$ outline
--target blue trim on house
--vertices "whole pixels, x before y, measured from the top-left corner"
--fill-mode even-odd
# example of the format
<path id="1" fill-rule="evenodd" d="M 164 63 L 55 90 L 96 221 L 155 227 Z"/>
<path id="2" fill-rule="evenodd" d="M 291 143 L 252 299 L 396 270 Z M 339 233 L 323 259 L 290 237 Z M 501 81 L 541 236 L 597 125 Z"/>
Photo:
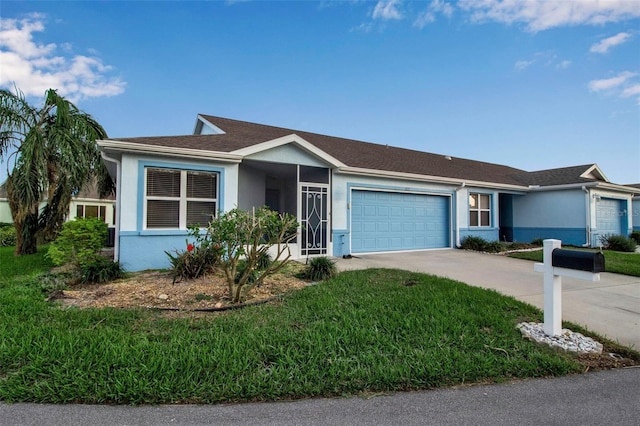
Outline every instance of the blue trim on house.
<path id="1" fill-rule="evenodd" d="M 587 243 L 586 238 L 586 228 L 550 228 L 534 227 L 530 228 L 518 227 L 514 227 L 514 241 L 523 242 L 530 242 L 536 239 L 556 239 L 561 240 L 563 244 L 568 245 L 581 246 Z"/>
<path id="2" fill-rule="evenodd" d="M 168 257 L 165 251 L 171 253 L 175 250 L 185 250 L 188 237 L 186 231 L 181 235 L 169 235 L 141 236 L 129 233 L 120 235 L 120 262 L 123 268 L 128 271 L 137 271 L 149 269 L 168 269 L 171 265 Z"/>
<path id="3" fill-rule="evenodd" d="M 333 253 L 333 257 L 341 257 L 350 254 L 350 250 L 349 231 L 346 229 L 332 229 Z"/>
<path id="4" fill-rule="evenodd" d="M 217 205 L 219 211 L 224 211 L 224 192 L 225 168 L 221 167 L 215 167 L 185 163 L 166 162 L 141 160 L 138 163 L 138 188 L 137 211 L 136 229 L 143 232 L 144 215 L 145 184 L 144 186 L 145 176 L 145 167 L 152 167 L 181 170 L 211 172 L 215 172 L 219 174 Z M 158 231 L 164 233 L 172 230 L 160 231 Z"/>
<path id="5" fill-rule="evenodd" d="M 495 227 L 471 227 L 467 228 L 460 228 L 460 239 L 461 243 L 466 237 L 477 237 L 482 238 L 487 241 L 497 241 L 499 238 L 499 228 Z"/>

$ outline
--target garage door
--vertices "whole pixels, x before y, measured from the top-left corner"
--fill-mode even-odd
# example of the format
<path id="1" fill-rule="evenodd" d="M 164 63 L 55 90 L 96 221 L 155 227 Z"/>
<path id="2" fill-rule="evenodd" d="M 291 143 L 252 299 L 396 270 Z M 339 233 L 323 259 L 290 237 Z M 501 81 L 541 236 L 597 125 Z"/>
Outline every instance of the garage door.
<path id="1" fill-rule="evenodd" d="M 596 206 L 596 228 L 599 235 L 608 234 L 624 235 L 626 230 L 623 231 L 623 220 L 625 216 L 622 210 L 622 201 L 620 200 L 603 198 L 598 200 Z"/>
<path id="2" fill-rule="evenodd" d="M 359 190 L 353 190 L 351 204 L 351 251 L 355 253 L 436 248 L 450 247 L 450 198 L 445 196 Z"/>

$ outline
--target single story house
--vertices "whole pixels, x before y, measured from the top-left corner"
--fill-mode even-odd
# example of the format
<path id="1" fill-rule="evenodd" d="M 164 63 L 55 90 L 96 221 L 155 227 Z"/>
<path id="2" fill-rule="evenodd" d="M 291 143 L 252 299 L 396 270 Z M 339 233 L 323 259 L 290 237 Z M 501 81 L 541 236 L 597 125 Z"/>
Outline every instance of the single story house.
<path id="1" fill-rule="evenodd" d="M 488 240 L 529 241 L 538 238 L 557 238 L 568 244 L 596 247 L 602 234 L 630 234 L 632 227 L 632 198 L 640 189 L 611 183 L 596 164 L 530 172 L 507 166 L 206 115 L 197 115 L 193 136 L 141 137 L 97 141 L 106 164 L 117 183 L 115 255 L 125 269 L 132 271 L 170 266 L 165 251 L 184 249 L 188 225 L 206 223 L 213 214 L 237 207 L 243 209 L 266 205 L 273 209 L 295 215 L 301 224 L 297 240 L 291 247 L 295 258 L 323 255 L 336 256 L 380 252 L 454 248 L 467 236 L 478 236 Z"/>
<path id="2" fill-rule="evenodd" d="M 98 192 L 94 185 L 82 190 L 71 200 L 66 218 L 67 221 L 73 220 L 77 217 L 90 218 L 101 218 L 110 227 L 115 227 L 115 196 L 111 195 L 101 199 Z M 6 190 L 3 183 L 0 187 L 0 223 L 13 223 L 13 220 L 7 197 Z M 40 204 L 40 208 L 44 208 L 45 202 Z"/>

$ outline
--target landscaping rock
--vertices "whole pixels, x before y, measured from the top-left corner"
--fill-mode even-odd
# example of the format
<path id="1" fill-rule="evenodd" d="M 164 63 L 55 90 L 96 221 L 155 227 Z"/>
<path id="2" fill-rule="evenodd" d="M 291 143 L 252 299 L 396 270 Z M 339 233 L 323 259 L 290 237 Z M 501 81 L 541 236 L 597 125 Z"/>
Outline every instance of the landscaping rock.
<path id="1" fill-rule="evenodd" d="M 589 337 L 584 336 L 580 333 L 574 332 L 568 329 L 562 329 L 561 335 L 553 336 L 547 336 L 544 332 L 543 323 L 526 322 L 518 324 L 517 327 L 525 337 L 538 343 L 542 343 L 568 351 L 580 353 L 592 353 L 601 354 L 603 350 L 603 345 Z"/>

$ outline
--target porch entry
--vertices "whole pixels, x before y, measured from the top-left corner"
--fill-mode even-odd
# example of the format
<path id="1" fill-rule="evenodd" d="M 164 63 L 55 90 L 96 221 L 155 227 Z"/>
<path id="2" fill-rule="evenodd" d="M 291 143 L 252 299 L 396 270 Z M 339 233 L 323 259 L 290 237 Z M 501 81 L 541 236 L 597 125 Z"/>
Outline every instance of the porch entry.
<path id="1" fill-rule="evenodd" d="M 329 185 L 325 184 L 310 184 L 302 183 L 300 186 L 300 215 L 299 215 L 301 227 L 300 254 L 302 257 L 327 254 L 328 242 Z"/>

